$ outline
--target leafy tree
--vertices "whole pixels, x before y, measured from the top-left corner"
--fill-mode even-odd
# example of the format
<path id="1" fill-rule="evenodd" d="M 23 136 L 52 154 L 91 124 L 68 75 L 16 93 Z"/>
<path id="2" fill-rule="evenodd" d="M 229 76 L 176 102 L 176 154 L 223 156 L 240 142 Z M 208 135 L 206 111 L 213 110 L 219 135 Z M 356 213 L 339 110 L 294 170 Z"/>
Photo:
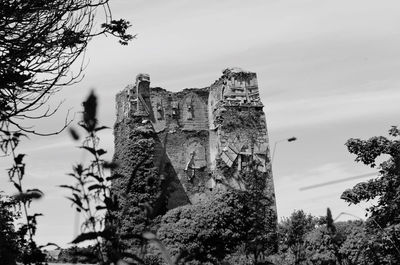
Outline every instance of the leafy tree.
<path id="1" fill-rule="evenodd" d="M 305 240 L 306 252 L 305 250 L 306 257 L 305 262 L 322 265 L 327 264 L 333 264 L 331 265 L 342 264 L 352 265 L 361 264 L 368 264 L 364 255 L 365 241 L 366 243 L 365 232 L 363 222 L 359 221 L 349 221 L 345 222 L 340 222 L 322 225 L 317 227 L 308 233 Z"/>
<path id="2" fill-rule="evenodd" d="M 317 224 L 317 218 L 316 218 L 309 214 L 305 214 L 303 210 L 297 210 L 292 213 L 290 217 L 285 219 L 279 224 L 278 228 L 280 239 L 280 251 L 286 254 L 284 259 L 288 260 L 293 261 L 293 264 L 300 264 L 306 260 L 306 247 L 305 243 L 307 234 L 313 230 L 314 230 Z"/>
<path id="3" fill-rule="evenodd" d="M 4 198 L 0 192 L 0 264 L 7 265 L 12 265 L 16 264 L 16 260 L 19 254 L 19 236 L 15 230 L 13 222 L 17 217 L 15 213 L 10 209 L 12 207 L 12 203 Z"/>
<path id="4" fill-rule="evenodd" d="M 208 201 L 202 203 L 180 207 L 170 210 L 162 219 L 158 233 L 159 238 L 170 250 L 173 256 L 180 254 L 185 256 L 186 261 L 197 262 L 200 264 L 205 264 L 210 261 L 213 264 L 220 264 L 228 254 L 233 254 L 248 241 L 248 234 L 253 226 L 253 210 L 249 205 L 251 194 L 244 191 L 230 190 L 226 192 L 218 192 Z"/>
<path id="5" fill-rule="evenodd" d="M 249 255 L 251 255 L 256 265 L 258 261 L 265 258 L 265 257 L 277 252 L 278 243 L 277 234 L 277 223 L 276 210 L 274 196 L 269 189 L 267 189 L 272 176 L 269 172 L 263 172 L 257 169 L 260 167 L 259 161 L 254 159 L 251 157 L 248 168 L 240 172 L 240 177 L 244 182 L 248 196 L 247 206 L 251 209 L 247 218 L 250 222 L 247 232 L 247 238 L 244 242 L 245 248 L 245 252 Z M 254 147 L 254 141 L 251 145 Z M 255 140 L 250 138 L 253 141 Z"/>
<path id="6" fill-rule="evenodd" d="M 365 264 L 369 264 L 369 263 L 365 255 L 365 250 L 367 247 L 367 240 L 364 222 L 360 221 L 350 221 L 343 223 L 336 223 L 339 231 L 343 229 L 342 235 L 346 237 L 341 243 L 339 251 L 344 260 L 344 264 L 353 265 Z"/>
<path id="7" fill-rule="evenodd" d="M 364 223 L 360 221 L 334 222 L 329 208 L 325 217 L 314 217 L 306 214 L 301 210 L 293 212 L 291 216 L 285 219 L 279 224 L 280 246 L 279 255 L 274 256 L 276 264 L 306 264 L 329 265 L 344 264 L 348 265 L 363 264 L 369 264 L 365 257 L 365 245 L 366 240 Z"/>
<path id="8" fill-rule="evenodd" d="M 362 182 L 356 185 L 351 189 L 344 191 L 341 198 L 351 204 L 357 204 L 363 201 L 375 200 L 377 202 L 367 209 L 369 216 L 366 223 L 367 227 L 368 248 L 366 253 L 371 261 L 376 264 L 400 264 L 400 158 L 400 130 L 394 126 L 389 130 L 389 137 L 380 136 L 371 138 L 367 140 L 353 139 L 348 140 L 346 145 L 350 153 L 355 154 L 357 162 L 361 162 L 373 168 L 377 167 L 379 170 L 379 176 L 366 182 Z M 381 157 L 387 159 L 379 164 Z"/>

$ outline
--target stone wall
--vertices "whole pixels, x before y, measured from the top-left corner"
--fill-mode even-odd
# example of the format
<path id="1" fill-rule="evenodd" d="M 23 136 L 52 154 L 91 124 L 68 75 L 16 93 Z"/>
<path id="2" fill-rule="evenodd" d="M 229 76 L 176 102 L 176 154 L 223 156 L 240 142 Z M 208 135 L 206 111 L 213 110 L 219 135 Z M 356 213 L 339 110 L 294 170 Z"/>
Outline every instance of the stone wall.
<path id="1" fill-rule="evenodd" d="M 208 194 L 213 190 L 230 188 L 245 189 L 239 173 L 246 170 L 250 159 L 258 161 L 258 171 L 265 173 L 268 192 L 274 198 L 274 192 L 271 168 L 269 160 L 270 155 L 267 129 L 263 107 L 259 97 L 259 91 L 256 74 L 236 68 L 228 68 L 223 71 L 223 75 L 209 87 L 198 89 L 186 89 L 174 93 L 158 87 L 150 88 L 150 76 L 143 74 L 138 75 L 136 83 L 127 87 L 116 96 L 117 118 L 115 134 L 116 139 L 115 156 L 116 162 L 123 164 L 129 163 L 119 158 L 121 153 L 127 152 L 125 145 L 120 145 L 121 141 L 132 141 L 121 135 L 119 128 L 128 121 L 133 121 L 132 126 L 123 130 L 136 130 L 144 126 L 154 134 L 153 162 L 163 180 L 163 190 L 160 194 L 167 198 L 166 208 L 170 209 L 186 203 L 194 203 L 208 198 Z"/>

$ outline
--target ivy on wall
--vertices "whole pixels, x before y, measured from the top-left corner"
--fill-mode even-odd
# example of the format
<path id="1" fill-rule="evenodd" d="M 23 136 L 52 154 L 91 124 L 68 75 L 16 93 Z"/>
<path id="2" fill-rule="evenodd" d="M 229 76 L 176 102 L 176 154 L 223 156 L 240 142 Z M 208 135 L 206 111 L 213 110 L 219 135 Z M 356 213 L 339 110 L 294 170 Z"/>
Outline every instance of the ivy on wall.
<path id="1" fill-rule="evenodd" d="M 158 214 L 160 210 L 153 207 L 161 198 L 163 181 L 160 177 L 158 169 L 154 164 L 154 150 L 157 136 L 152 128 L 151 124 L 138 124 L 134 121 L 130 121 L 122 124 L 116 124 L 115 131 L 116 135 L 114 161 L 118 166 L 114 173 L 124 176 L 113 181 L 113 191 L 118 196 L 119 202 L 119 210 L 117 214 L 119 223 L 118 228 L 120 234 L 139 234 L 150 229 L 155 224 L 150 220 Z M 128 240 L 129 245 L 141 243 L 134 240 Z M 164 208 L 166 203 L 164 199 Z"/>

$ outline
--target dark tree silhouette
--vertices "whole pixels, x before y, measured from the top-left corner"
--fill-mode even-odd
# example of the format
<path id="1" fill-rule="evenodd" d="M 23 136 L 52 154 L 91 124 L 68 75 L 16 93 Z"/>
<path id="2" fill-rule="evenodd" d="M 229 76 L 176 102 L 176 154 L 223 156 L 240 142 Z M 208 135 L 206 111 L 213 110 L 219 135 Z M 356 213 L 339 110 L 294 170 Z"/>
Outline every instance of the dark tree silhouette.
<path id="1" fill-rule="evenodd" d="M 130 23 L 122 19 L 113 21 L 108 0 L 11 0 L 9 1 L 0 1 L 0 127 L 1 131 L 10 129 L 39 134 L 32 129 L 21 124 L 21 119 L 38 119 L 51 116 L 59 107 L 49 108 L 46 104 L 50 97 L 62 87 L 80 81 L 83 70 L 83 59 L 78 70 L 75 74 L 70 71 L 70 66 L 84 54 L 90 40 L 94 37 L 104 34 L 110 34 L 118 37 L 121 44 L 126 45 L 134 36 L 126 33 Z"/>
<path id="2" fill-rule="evenodd" d="M 15 217 L 15 213 L 11 211 L 12 203 L 4 197 L 0 191 L 0 264 L 9 265 L 15 265 L 16 263 L 15 261 L 19 253 L 18 236 L 13 224 Z"/>

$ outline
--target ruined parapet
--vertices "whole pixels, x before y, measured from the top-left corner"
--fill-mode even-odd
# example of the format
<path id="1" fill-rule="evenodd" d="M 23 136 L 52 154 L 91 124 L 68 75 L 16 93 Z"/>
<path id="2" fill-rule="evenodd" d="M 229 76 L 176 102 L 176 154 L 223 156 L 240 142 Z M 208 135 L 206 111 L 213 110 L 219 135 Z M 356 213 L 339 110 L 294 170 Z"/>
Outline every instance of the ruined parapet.
<path id="1" fill-rule="evenodd" d="M 259 91 L 256 73 L 243 70 L 239 68 L 228 68 L 223 71 L 223 75 L 210 87 L 209 108 L 209 112 L 210 127 L 213 131 L 210 134 L 210 142 L 212 161 L 212 171 L 228 185 L 235 188 L 243 189 L 245 185 L 240 178 L 240 172 L 248 169 L 249 161 L 256 161 L 257 169 L 261 172 L 268 173 L 271 190 L 273 193 L 273 188 L 271 166 L 269 160 L 269 146 L 267 129 L 263 109 L 263 105 L 260 100 Z"/>
<path id="2" fill-rule="evenodd" d="M 138 74 L 136 77 L 136 81 L 135 85 L 136 91 L 136 97 L 132 99 L 132 102 L 136 103 L 136 109 L 134 113 L 135 116 L 140 116 L 147 117 L 151 116 L 152 112 L 151 110 L 150 93 L 150 76 L 147 74 Z"/>
<path id="3" fill-rule="evenodd" d="M 150 88 L 150 76 L 145 74 L 139 74 L 134 85 L 129 86 L 117 95 L 117 116 L 116 129 L 122 123 L 129 123 L 132 130 L 138 130 L 147 124 L 156 135 L 157 141 L 154 151 L 154 164 L 165 179 L 170 191 L 168 195 L 168 210 L 180 204 L 174 202 L 174 196 L 181 198 L 183 191 L 192 203 L 208 198 L 208 195 L 216 189 L 223 189 L 227 187 L 239 189 L 245 189 L 245 185 L 240 178 L 240 173 L 249 169 L 249 161 L 257 161 L 257 169 L 267 175 L 266 180 L 269 191 L 273 195 L 273 187 L 271 167 L 269 160 L 269 146 L 267 129 L 263 107 L 259 95 L 259 90 L 256 73 L 243 70 L 239 68 L 227 68 L 223 72 L 221 77 L 209 87 L 198 89 L 187 89 L 174 93 L 158 87 Z M 116 146 L 116 152 L 125 152 L 119 148 Z M 116 142 L 120 141 L 118 134 L 116 132 Z"/>

